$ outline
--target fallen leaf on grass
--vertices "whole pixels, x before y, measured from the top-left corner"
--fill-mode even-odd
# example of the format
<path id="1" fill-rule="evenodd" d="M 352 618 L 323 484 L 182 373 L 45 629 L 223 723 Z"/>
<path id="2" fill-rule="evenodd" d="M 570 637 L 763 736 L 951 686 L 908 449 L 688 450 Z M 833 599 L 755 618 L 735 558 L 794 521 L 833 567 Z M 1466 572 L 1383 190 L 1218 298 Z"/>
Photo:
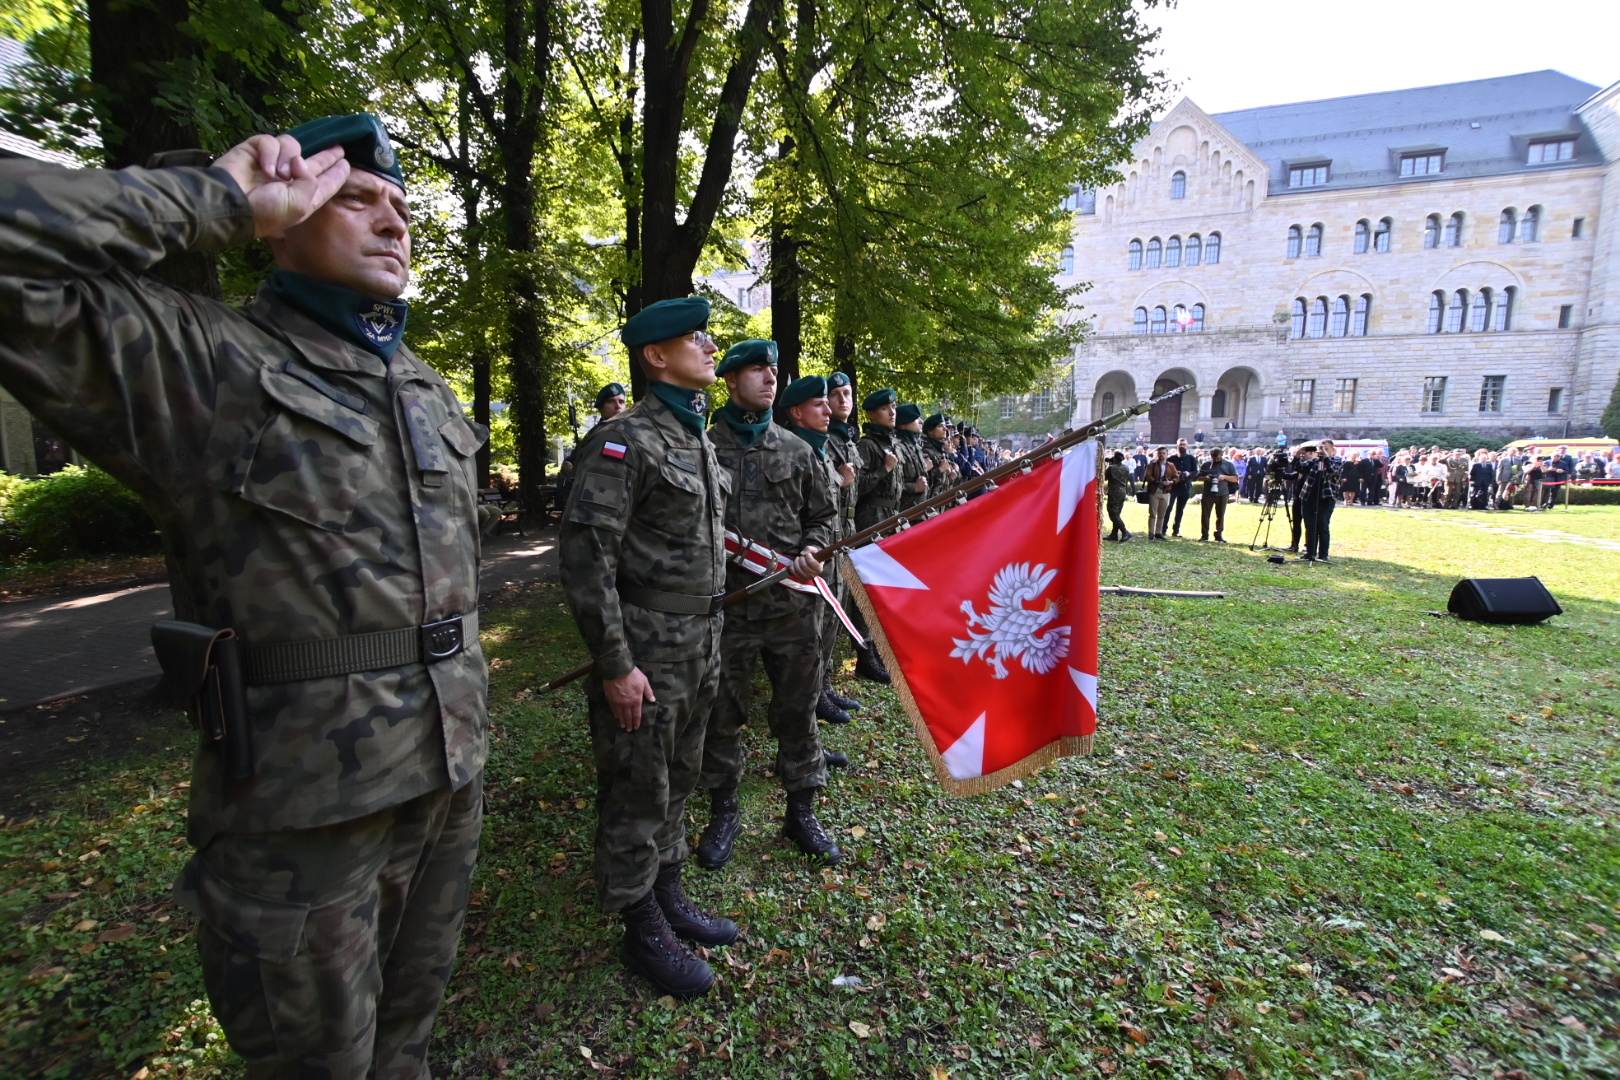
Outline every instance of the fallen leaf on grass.
<path id="1" fill-rule="evenodd" d="M 1587 1027 L 1583 1022 L 1572 1016 L 1566 1016 L 1558 1019 L 1559 1024 L 1579 1032 L 1587 1032 Z"/>
<path id="2" fill-rule="evenodd" d="M 848 830 L 849 834 L 857 839 L 863 838 L 866 834 L 867 830 L 862 826 L 854 826 Z"/>
<path id="3" fill-rule="evenodd" d="M 1097 1066 L 1100 1072 L 1106 1076 L 1113 1076 L 1118 1072 L 1120 1067 L 1118 1063 L 1111 1058 L 1105 1058 L 1098 1062 Z"/>
<path id="4" fill-rule="evenodd" d="M 860 1039 L 866 1039 L 870 1038 L 871 1030 L 869 1026 L 858 1021 L 849 1021 L 848 1026 L 849 1030 L 853 1033 Z"/>
<path id="5" fill-rule="evenodd" d="M 73 930 L 80 933 L 87 932 L 95 928 L 98 924 L 97 920 L 87 918 L 82 920 L 74 926 Z"/>
<path id="6" fill-rule="evenodd" d="M 97 944 L 126 940 L 134 934 L 136 927 L 131 923 L 122 923 L 110 927 L 97 936 L 95 940 Z"/>
<path id="7" fill-rule="evenodd" d="M 558 1006 L 553 1003 L 543 1002 L 535 1005 L 535 1012 L 538 1019 L 543 1021 L 556 1012 Z M 673 998 L 669 999 L 673 1004 Z"/>
<path id="8" fill-rule="evenodd" d="M 1148 1036 L 1146 1032 L 1126 1022 L 1120 1022 L 1119 1026 L 1123 1032 L 1139 1045 L 1144 1045 L 1148 1040 Z"/>
<path id="9" fill-rule="evenodd" d="M 1503 935 L 1493 930 L 1487 929 L 1479 930 L 1479 937 L 1484 940 L 1494 942 L 1503 943 L 1507 940 Z"/>
<path id="10" fill-rule="evenodd" d="M 945 1066 L 930 1066 L 929 1075 L 929 1080 L 952 1080 L 950 1073 Z"/>
<path id="11" fill-rule="evenodd" d="M 585 1060 L 590 1061 L 593 1059 L 593 1051 L 587 1046 L 582 1045 L 577 1048 Z"/>
<path id="12" fill-rule="evenodd" d="M 865 922 L 867 930 L 876 931 L 882 930 L 886 924 L 886 913 L 878 912 L 869 917 Z"/>

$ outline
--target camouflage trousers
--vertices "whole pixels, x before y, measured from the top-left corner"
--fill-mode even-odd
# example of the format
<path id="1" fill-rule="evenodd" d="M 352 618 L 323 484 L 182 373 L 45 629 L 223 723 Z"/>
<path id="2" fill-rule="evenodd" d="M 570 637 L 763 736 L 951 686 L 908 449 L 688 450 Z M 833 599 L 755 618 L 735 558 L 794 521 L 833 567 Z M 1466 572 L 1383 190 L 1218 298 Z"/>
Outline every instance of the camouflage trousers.
<path id="1" fill-rule="evenodd" d="M 624 731 L 609 709 L 600 678 L 591 677 L 587 683 L 593 754 L 598 779 L 595 871 L 598 901 L 603 912 L 621 911 L 647 896 L 662 865 L 683 862 L 689 855 L 684 806 L 697 783 L 704 756 L 705 723 L 711 710 L 720 671 L 720 657 L 712 655 L 688 661 L 637 661 L 637 667 L 647 676 L 657 701 L 643 703 L 642 724 L 635 732 Z"/>
<path id="2" fill-rule="evenodd" d="M 213 1011 L 254 1080 L 429 1080 L 426 1050 L 456 956 L 482 824 L 482 774 L 456 792 L 446 787 L 376 814 L 326 827 L 259 834 L 221 833 L 191 859 L 176 890 L 179 901 L 200 918 L 197 937 L 204 979 Z"/>
<path id="3" fill-rule="evenodd" d="M 828 606 L 820 599 L 804 596 L 791 613 L 764 620 L 727 619 L 720 646 L 721 662 L 720 683 L 705 735 L 701 785 L 710 791 L 739 785 L 745 772 L 741 729 L 748 721 L 756 662 L 762 659 L 773 693 L 767 712 L 769 731 L 778 744 L 777 772 L 786 792 L 826 787 L 827 775 L 815 711 L 822 687 L 823 661 L 822 609 Z"/>

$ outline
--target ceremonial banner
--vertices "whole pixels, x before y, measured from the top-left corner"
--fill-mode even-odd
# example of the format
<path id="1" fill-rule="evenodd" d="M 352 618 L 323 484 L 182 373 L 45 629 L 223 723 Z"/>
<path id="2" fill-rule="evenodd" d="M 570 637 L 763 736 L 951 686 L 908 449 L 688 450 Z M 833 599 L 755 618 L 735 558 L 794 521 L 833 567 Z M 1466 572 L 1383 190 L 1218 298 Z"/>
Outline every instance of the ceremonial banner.
<path id="1" fill-rule="evenodd" d="M 1002 786 L 1059 757 L 1090 753 L 1096 726 L 1099 612 L 1100 537 L 1097 490 L 1100 449 L 1088 440 L 1061 457 L 1049 459 L 978 498 L 913 527 L 848 553 L 851 586 L 895 681 L 896 689 L 947 790 L 956 795 L 980 794 Z"/>

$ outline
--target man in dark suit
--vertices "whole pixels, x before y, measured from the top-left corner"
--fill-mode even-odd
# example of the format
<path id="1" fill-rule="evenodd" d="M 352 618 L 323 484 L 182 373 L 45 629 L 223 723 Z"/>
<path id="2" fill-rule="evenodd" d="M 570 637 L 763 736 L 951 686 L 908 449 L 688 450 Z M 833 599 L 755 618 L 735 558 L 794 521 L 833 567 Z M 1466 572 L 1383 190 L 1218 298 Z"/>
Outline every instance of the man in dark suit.
<path id="1" fill-rule="evenodd" d="M 1169 459 L 1180 475 L 1180 480 L 1172 492 L 1173 514 L 1172 535 L 1179 537 L 1183 514 L 1192 492 L 1193 480 L 1198 471 L 1198 460 L 1190 451 L 1186 439 L 1179 439 L 1176 451 Z"/>

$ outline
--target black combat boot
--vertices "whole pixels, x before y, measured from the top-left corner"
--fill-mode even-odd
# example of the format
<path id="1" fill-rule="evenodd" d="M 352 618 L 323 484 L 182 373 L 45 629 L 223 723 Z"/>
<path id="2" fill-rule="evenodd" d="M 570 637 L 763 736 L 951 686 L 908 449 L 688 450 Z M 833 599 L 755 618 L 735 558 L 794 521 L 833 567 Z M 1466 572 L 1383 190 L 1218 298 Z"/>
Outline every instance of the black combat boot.
<path id="1" fill-rule="evenodd" d="M 783 835 L 794 842 L 804 854 L 834 864 L 841 860 L 842 854 L 834 840 L 828 834 L 814 814 L 814 804 L 819 789 L 807 789 L 788 793 Z"/>
<path id="2" fill-rule="evenodd" d="M 732 920 L 706 912 L 697 906 L 685 893 L 681 881 L 682 863 L 672 863 L 660 867 L 652 892 L 672 931 L 681 939 L 711 946 L 731 945 L 739 936 L 738 927 Z"/>
<path id="3" fill-rule="evenodd" d="M 696 850 L 697 860 L 702 867 L 709 870 L 718 870 L 728 862 L 741 829 L 739 801 L 736 788 L 712 790 L 711 795 L 711 808 L 710 819 L 703 832 Z"/>
<path id="4" fill-rule="evenodd" d="M 851 719 L 850 715 L 832 701 L 828 692 L 824 690 L 818 699 L 815 712 L 817 719 L 830 723 L 843 725 L 850 723 Z"/>
<path id="5" fill-rule="evenodd" d="M 833 687 L 829 674 L 824 679 L 824 688 L 828 699 L 839 708 L 848 712 L 857 711 L 863 707 L 861 702 L 840 693 Z"/>
<path id="6" fill-rule="evenodd" d="M 864 646 L 856 646 L 857 660 L 855 671 L 857 677 L 881 684 L 891 684 L 891 677 L 874 645 L 869 642 Z"/>
<path id="7" fill-rule="evenodd" d="M 825 766 L 829 769 L 847 769 L 851 761 L 846 754 L 835 750 L 823 749 Z"/>
<path id="8" fill-rule="evenodd" d="M 709 965 L 684 946 L 676 937 L 653 891 L 649 891 L 647 895 L 621 913 L 625 924 L 625 935 L 621 955 L 625 968 L 649 981 L 660 992 L 683 1000 L 707 993 L 714 983 L 714 974 Z"/>

